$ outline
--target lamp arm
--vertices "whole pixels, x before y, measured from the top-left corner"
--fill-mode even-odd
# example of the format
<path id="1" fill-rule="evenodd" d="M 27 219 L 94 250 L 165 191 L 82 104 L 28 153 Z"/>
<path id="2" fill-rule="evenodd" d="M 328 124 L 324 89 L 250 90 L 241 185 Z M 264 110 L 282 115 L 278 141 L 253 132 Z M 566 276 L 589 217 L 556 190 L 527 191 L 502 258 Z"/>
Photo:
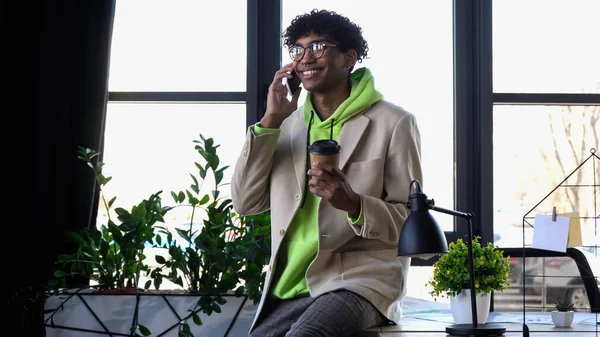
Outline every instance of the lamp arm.
<path id="1" fill-rule="evenodd" d="M 462 218 L 466 220 L 471 220 L 473 216 L 471 213 L 467 213 L 448 209 L 443 208 L 436 206 L 435 207 L 434 200 L 432 199 L 428 199 L 427 202 L 428 208 L 432 210 L 451 215 Z"/>

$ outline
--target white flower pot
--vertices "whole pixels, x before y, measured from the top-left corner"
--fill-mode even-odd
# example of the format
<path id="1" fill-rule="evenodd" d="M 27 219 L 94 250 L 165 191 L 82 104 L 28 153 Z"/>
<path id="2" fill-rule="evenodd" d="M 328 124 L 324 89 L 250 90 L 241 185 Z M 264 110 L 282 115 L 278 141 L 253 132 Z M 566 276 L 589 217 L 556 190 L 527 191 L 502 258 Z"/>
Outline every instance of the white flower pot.
<path id="1" fill-rule="evenodd" d="M 470 289 L 463 289 L 459 295 L 455 296 L 450 296 L 450 306 L 453 317 L 456 324 L 472 324 L 471 297 L 471 293 Z M 478 324 L 482 324 L 485 323 L 489 314 L 491 296 L 488 294 L 481 293 L 476 296 L 477 318 Z"/>
<path id="2" fill-rule="evenodd" d="M 569 327 L 572 325 L 574 317 L 574 312 L 572 311 L 562 312 L 556 311 L 552 311 L 551 314 L 552 320 L 555 326 L 558 327 Z"/>

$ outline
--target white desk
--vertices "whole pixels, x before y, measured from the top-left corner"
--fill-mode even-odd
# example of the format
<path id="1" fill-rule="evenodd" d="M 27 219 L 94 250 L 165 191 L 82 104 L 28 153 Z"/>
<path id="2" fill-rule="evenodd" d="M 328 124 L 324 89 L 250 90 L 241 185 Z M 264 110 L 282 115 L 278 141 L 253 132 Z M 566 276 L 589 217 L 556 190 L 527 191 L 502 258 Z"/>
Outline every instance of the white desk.
<path id="1" fill-rule="evenodd" d="M 398 325 L 370 329 L 361 333 L 357 337 L 444 337 L 451 336 L 446 334 L 445 328 L 454 323 L 449 323 L 446 321 L 439 321 L 427 320 L 411 317 L 404 317 Z M 578 337 L 600 337 L 600 326 L 589 324 L 575 324 L 569 328 L 557 328 L 550 324 L 535 324 L 527 323 L 531 337 L 557 337 L 561 336 Z M 522 336 L 522 323 L 500 323 L 495 323 L 506 327 L 505 337 L 518 337 Z"/>

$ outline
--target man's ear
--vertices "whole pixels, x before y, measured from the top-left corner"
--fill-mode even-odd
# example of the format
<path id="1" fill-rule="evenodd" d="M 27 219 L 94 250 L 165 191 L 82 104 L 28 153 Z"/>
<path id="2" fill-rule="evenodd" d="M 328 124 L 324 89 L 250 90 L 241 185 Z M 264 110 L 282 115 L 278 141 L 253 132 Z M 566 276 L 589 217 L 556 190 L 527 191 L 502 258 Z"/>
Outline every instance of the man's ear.
<path id="1" fill-rule="evenodd" d="M 353 68 L 357 62 L 357 52 L 353 49 L 349 49 L 345 54 L 345 67 L 348 68 Z"/>

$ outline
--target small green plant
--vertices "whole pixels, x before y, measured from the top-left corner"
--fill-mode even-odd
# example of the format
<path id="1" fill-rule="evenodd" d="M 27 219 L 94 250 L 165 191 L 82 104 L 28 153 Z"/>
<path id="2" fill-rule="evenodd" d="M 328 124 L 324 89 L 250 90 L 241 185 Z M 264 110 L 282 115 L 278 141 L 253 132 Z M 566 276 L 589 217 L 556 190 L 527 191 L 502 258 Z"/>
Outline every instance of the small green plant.
<path id="1" fill-rule="evenodd" d="M 468 270 L 468 248 L 461 238 L 455 242 L 451 242 L 449 246 L 449 252 L 441 256 L 439 260 L 434 263 L 433 278 L 426 284 L 432 287 L 432 290 L 428 293 L 435 298 L 455 296 L 461 293 L 463 289 L 470 289 L 470 278 Z M 473 255 L 475 290 L 475 294 L 484 293 L 489 293 L 493 291 L 502 291 L 508 288 L 509 284 L 508 280 L 508 276 L 511 270 L 509 263 L 509 257 L 504 257 L 503 252 L 490 243 L 483 248 L 479 242 L 479 237 L 475 237 L 472 242 L 473 248 Z"/>
<path id="2" fill-rule="evenodd" d="M 575 304 L 566 298 L 559 298 L 555 300 L 555 307 L 557 311 L 562 312 L 567 312 L 572 310 Z"/>

